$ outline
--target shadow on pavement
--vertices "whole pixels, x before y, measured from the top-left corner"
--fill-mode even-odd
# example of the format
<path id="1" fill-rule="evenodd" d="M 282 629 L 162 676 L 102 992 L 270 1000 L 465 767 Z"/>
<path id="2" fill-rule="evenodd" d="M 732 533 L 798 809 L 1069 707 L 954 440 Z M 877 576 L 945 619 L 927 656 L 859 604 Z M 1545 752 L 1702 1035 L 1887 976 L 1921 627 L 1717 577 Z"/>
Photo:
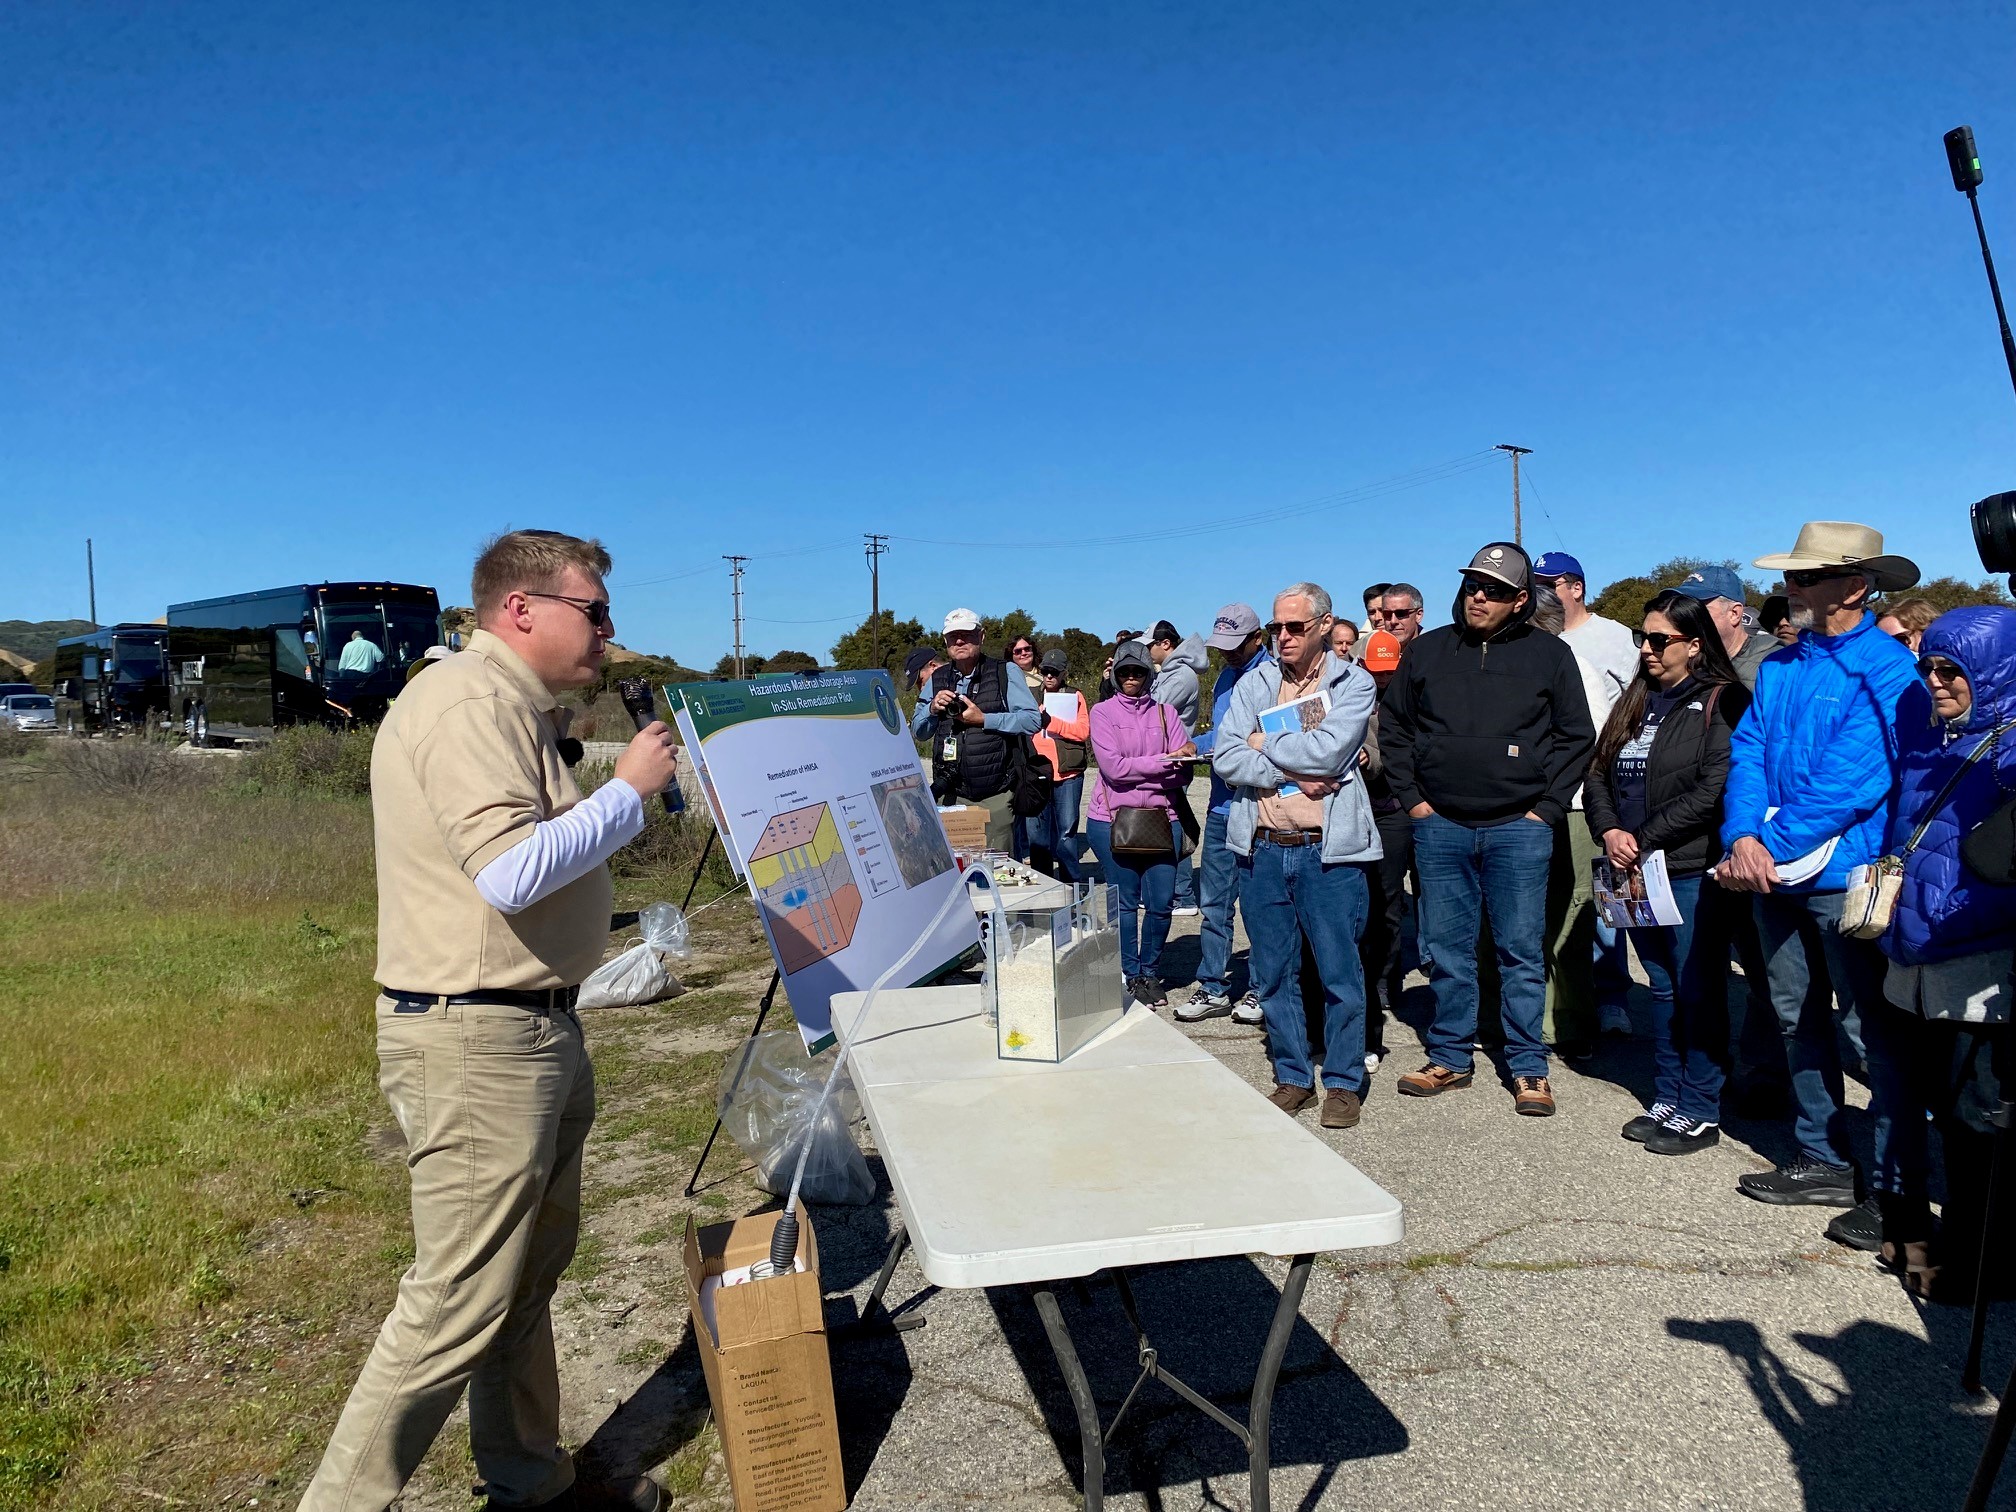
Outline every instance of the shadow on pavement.
<path id="1" fill-rule="evenodd" d="M 1739 1319 L 1667 1319 L 1670 1335 L 1722 1351 L 1737 1366 L 1767 1420 L 1783 1439 L 1802 1484 L 1808 1512 L 1887 1512 L 1891 1509 L 1945 1509 L 1960 1507 L 1990 1423 L 1958 1384 L 1968 1320 L 1965 1309 L 1929 1306 L 1924 1312 L 1930 1341 L 1886 1324 L 1858 1319 L 1834 1334 L 1798 1333 L 1791 1338 L 1809 1358 L 1785 1359 L 1767 1344 L 1754 1324 Z M 1992 1323 L 1990 1373 L 2005 1367 L 2014 1309 L 2002 1307 Z M 1991 1507 L 2016 1509 L 2016 1476 L 2005 1474 Z M 1816 1362 L 1828 1362 L 1846 1383 L 1839 1392 L 1818 1378 Z"/>
<path id="2" fill-rule="evenodd" d="M 1167 1368 L 1239 1421 L 1246 1420 L 1250 1388 L 1280 1288 L 1249 1259 L 1241 1257 L 1129 1270 L 1144 1326 Z M 1403 1452 L 1410 1442 L 1406 1428 L 1304 1318 L 1293 1331 L 1273 1403 L 1272 1456 L 1273 1466 L 1318 1465 L 1322 1470 L 1304 1505 L 1313 1507 L 1343 1462 Z M 1161 1506 L 1163 1487 L 1220 1479 L 1235 1505 L 1245 1505 L 1246 1451 L 1228 1431 L 1209 1421 L 1159 1382 L 1145 1382 L 1116 1438 L 1106 1446 L 1105 1492 L 1142 1494 L 1151 1512 Z M 1055 1292 L 1104 1422 L 1109 1423 L 1138 1374 L 1136 1341 L 1109 1278 L 1060 1283 Z M 1050 1344 L 1024 1288 L 989 1289 L 988 1299 L 1075 1485 L 1083 1487 L 1078 1422 Z"/>

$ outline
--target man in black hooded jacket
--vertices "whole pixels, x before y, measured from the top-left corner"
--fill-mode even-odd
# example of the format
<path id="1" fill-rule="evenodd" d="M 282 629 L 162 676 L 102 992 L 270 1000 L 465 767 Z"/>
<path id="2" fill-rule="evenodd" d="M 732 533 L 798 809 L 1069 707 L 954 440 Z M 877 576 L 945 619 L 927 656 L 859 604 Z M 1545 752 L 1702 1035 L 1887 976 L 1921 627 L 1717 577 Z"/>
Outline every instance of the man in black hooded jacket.
<path id="1" fill-rule="evenodd" d="M 1413 819 L 1423 949 L 1430 955 L 1436 1017 L 1425 1038 L 1429 1064 L 1398 1079 L 1401 1094 L 1427 1096 L 1470 1086 L 1478 1009 L 1476 951 L 1480 907 L 1487 911 L 1501 975 L 1507 1065 L 1517 1113 L 1545 1117 L 1554 1111 L 1543 1032 L 1545 989 L 1545 906 L 1554 827 L 1570 808 L 1592 752 L 1595 732 L 1574 653 L 1558 639 L 1532 628 L 1531 563 L 1518 545 L 1496 541 L 1479 550 L 1464 572 L 1451 625 L 1422 634 L 1409 646 L 1381 704 L 1380 740 L 1390 787 Z"/>

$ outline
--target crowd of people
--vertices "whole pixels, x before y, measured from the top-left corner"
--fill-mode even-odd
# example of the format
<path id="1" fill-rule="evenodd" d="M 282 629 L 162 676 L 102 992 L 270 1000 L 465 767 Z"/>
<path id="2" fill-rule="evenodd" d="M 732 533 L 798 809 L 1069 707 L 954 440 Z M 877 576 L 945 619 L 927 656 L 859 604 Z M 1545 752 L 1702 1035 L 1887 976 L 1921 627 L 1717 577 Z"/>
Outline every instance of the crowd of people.
<path id="1" fill-rule="evenodd" d="M 1423 1064 L 1395 1078 L 1398 1094 L 1423 1098 L 1473 1088 L 1479 1051 L 1497 1054 L 1516 1114 L 1554 1114 L 1553 1060 L 1588 1064 L 1605 1035 L 1631 1035 L 1632 956 L 1649 984 L 1652 1097 L 1619 1132 L 1654 1156 L 1681 1157 L 1716 1145 L 1724 1116 L 1789 1117 L 1797 1154 L 1736 1184 L 1751 1199 L 1839 1208 L 1827 1236 L 1880 1254 L 1915 1294 L 1969 1297 L 1982 1243 L 1995 1110 L 2012 1084 L 2010 1002 L 2016 923 L 2016 610 L 1978 606 L 1941 613 L 1910 590 L 1919 571 L 1863 525 L 1810 522 L 1789 552 L 1754 559 L 1783 583 L 1756 608 L 1734 570 L 1709 566 L 1651 597 L 1630 626 L 1591 612 L 1586 572 L 1574 556 L 1487 542 L 1461 567 L 1450 625 L 1427 630 L 1424 593 L 1410 582 L 1369 584 L 1358 621 L 1311 581 L 1281 588 L 1265 621 L 1247 602 L 1227 603 L 1201 637 L 1166 621 L 1120 634 L 1094 696 L 1070 689 L 1065 655 L 1024 635 L 992 658 L 971 609 L 946 616 L 944 648 L 918 647 L 906 665 L 940 800 L 984 807 L 990 845 L 1075 882 L 1090 850 L 1116 899 L 1126 991 L 1149 1009 L 1172 1007 L 1162 964 L 1173 917 L 1201 914 L 1195 980 L 1171 1012 L 1183 1023 L 1223 1017 L 1264 1030 L 1277 1107 L 1340 1130 L 1357 1126 L 1411 960 L 1429 981 Z M 1859 1159 L 1846 1112 L 1845 1075 L 1868 1083 L 1874 1155 Z M 1626 924 L 1599 907 L 1599 878 L 1627 887 L 1645 913 Z M 1935 1223 L 1929 1128 L 1943 1147 L 1944 1203 Z M 1234 982 L 1234 918 L 1250 942 L 1244 991 Z M 1199 765 L 1210 774 L 1201 816 L 1188 797 Z"/>

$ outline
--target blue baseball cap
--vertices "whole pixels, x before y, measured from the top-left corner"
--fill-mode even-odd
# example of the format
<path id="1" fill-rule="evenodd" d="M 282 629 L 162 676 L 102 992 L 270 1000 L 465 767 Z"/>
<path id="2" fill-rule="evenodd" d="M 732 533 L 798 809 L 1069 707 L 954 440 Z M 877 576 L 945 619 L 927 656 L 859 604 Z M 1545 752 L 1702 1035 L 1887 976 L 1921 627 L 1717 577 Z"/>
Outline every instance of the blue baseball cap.
<path id="1" fill-rule="evenodd" d="M 1586 576 L 1578 559 L 1565 552 L 1551 551 L 1542 554 L 1532 563 L 1532 576 L 1536 579 L 1570 577 L 1586 582 Z"/>
<path id="2" fill-rule="evenodd" d="M 1738 575 L 1726 566 L 1712 565 L 1691 573 L 1685 580 L 1674 586 L 1674 591 L 1704 603 L 1719 598 L 1728 599 L 1738 604 L 1745 603 L 1745 589 Z"/>

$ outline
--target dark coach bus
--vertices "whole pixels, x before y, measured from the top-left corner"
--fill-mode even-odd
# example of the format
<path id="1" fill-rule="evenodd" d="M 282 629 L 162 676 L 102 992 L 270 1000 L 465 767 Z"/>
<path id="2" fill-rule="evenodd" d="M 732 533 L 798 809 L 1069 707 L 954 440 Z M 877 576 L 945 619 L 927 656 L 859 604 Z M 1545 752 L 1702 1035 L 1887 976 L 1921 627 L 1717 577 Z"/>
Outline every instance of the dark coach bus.
<path id="1" fill-rule="evenodd" d="M 72 734 L 125 730 L 143 730 L 167 713 L 168 685 L 165 655 L 168 631 L 163 625 L 130 623 L 107 627 L 88 634 L 59 640 L 54 655 L 53 689 L 58 727 Z"/>
<path id="2" fill-rule="evenodd" d="M 404 584 L 347 582 L 294 586 L 168 606 L 169 706 L 192 744 L 267 738 L 281 726 L 308 722 L 340 726 L 376 722 L 403 686 L 407 669 L 441 639 L 439 603 L 434 588 Z"/>

